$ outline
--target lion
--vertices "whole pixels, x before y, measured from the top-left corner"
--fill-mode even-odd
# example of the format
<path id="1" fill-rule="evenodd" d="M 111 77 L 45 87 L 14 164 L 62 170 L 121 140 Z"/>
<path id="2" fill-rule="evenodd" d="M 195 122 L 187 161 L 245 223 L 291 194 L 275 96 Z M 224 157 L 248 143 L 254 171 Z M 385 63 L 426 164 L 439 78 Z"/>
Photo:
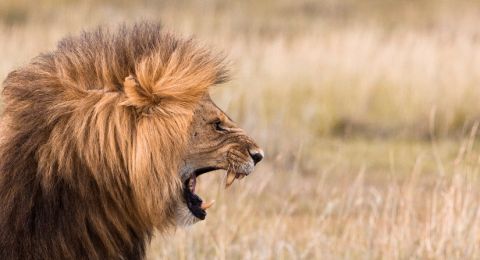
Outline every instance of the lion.
<path id="1" fill-rule="evenodd" d="M 226 170 L 226 186 L 250 174 L 255 166 L 263 157 L 263 152 L 255 142 L 213 102 L 209 95 L 209 88 L 228 81 L 228 72 L 225 59 L 190 39 L 183 39 L 163 31 L 159 25 L 145 22 L 111 29 L 103 27 L 61 40 L 55 50 L 39 55 L 28 64 L 9 73 L 3 84 L 4 111 L 1 118 L 0 161 L 0 259 L 142 259 L 145 255 L 145 248 L 155 229 L 163 232 L 175 226 L 188 225 L 204 219 L 212 202 L 204 202 L 195 192 L 196 179 L 202 174 L 216 170 Z"/>

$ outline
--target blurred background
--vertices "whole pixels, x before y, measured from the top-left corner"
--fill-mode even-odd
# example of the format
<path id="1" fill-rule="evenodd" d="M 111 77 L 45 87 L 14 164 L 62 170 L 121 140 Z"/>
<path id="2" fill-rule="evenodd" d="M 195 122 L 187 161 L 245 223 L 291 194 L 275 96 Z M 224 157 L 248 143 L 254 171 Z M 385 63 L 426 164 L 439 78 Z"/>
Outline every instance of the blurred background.
<path id="1" fill-rule="evenodd" d="M 0 79 L 4 79 L 8 72 L 42 52 L 52 50 L 59 38 L 101 25 L 114 25 L 148 19 L 162 23 L 166 30 L 182 36 L 193 36 L 213 49 L 224 52 L 231 62 L 233 81 L 213 90 L 214 100 L 255 138 L 266 152 L 266 158 L 251 176 L 240 181 L 227 190 L 223 189 L 224 172 L 202 176 L 198 192 L 203 198 L 217 201 L 206 220 L 191 227 L 155 237 L 148 251 L 149 259 L 474 259 L 480 258 L 480 157 L 477 131 L 480 118 L 480 2 L 471 0 L 246 0 L 242 1 L 202 0 L 193 1 L 115 0 L 0 0 Z"/>

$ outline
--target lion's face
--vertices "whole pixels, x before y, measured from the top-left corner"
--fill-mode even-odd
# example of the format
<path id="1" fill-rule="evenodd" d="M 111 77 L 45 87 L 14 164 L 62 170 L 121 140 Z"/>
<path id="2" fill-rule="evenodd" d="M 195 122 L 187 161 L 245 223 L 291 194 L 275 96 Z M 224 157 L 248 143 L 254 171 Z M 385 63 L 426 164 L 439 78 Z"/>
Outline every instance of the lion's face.
<path id="1" fill-rule="evenodd" d="M 200 102 L 195 110 L 193 118 L 189 131 L 189 141 L 188 150 L 185 155 L 180 170 L 180 176 L 183 183 L 183 205 L 180 205 L 180 209 L 177 213 L 177 221 L 180 224 L 189 224 L 205 218 L 206 214 L 206 210 L 213 202 L 208 203 L 204 202 L 195 192 L 196 177 L 208 172 L 221 169 L 227 171 L 226 187 L 230 186 L 236 179 L 241 179 L 251 173 L 257 163 L 263 159 L 263 152 L 251 138 L 240 128 L 220 109 L 215 105 L 207 94 Z"/>

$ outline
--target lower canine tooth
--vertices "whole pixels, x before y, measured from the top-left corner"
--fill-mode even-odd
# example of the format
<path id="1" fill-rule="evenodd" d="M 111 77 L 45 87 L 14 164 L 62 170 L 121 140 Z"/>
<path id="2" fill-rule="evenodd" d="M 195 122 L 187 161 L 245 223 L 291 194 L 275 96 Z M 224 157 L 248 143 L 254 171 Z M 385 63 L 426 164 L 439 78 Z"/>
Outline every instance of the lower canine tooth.
<path id="1" fill-rule="evenodd" d="M 201 209 L 205 210 L 211 207 L 215 202 L 215 200 L 213 200 L 207 203 L 203 202 L 202 201 L 201 208 Z"/>
<path id="2" fill-rule="evenodd" d="M 234 181 L 236 176 L 236 175 L 233 171 L 229 171 L 227 172 L 226 183 L 225 188 L 229 187 Z"/>

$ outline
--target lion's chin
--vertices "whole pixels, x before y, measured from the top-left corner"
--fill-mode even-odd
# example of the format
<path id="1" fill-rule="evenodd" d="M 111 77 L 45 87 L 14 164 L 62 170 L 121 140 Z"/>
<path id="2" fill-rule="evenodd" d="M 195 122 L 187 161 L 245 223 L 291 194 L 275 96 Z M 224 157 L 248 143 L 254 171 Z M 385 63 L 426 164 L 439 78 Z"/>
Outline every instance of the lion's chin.
<path id="1" fill-rule="evenodd" d="M 207 213 L 207 209 L 211 207 L 215 203 L 214 199 L 208 202 L 204 202 L 195 192 L 196 185 L 198 177 L 203 174 L 209 172 L 221 169 L 222 168 L 210 167 L 206 167 L 195 170 L 189 176 L 183 183 L 183 197 L 184 203 L 182 203 L 177 210 L 177 224 L 182 226 L 194 224 L 195 223 L 206 218 Z M 252 171 L 235 171 L 228 169 L 225 180 L 225 189 L 232 185 L 235 179 L 242 179 Z"/>
<path id="2" fill-rule="evenodd" d="M 187 226 L 192 225 L 200 221 L 205 219 L 206 215 L 207 215 L 206 210 L 214 204 L 214 200 L 209 203 L 204 203 L 202 199 L 198 195 L 194 193 L 195 185 L 195 178 L 190 178 L 184 183 L 183 194 L 183 201 L 178 204 L 176 211 L 175 219 L 178 226 Z"/>
<path id="3" fill-rule="evenodd" d="M 184 203 L 180 203 L 177 207 L 176 209 L 175 218 L 175 222 L 177 226 L 182 227 L 186 227 L 194 224 L 200 221 L 202 221 L 201 220 L 193 215 L 188 207 Z"/>

